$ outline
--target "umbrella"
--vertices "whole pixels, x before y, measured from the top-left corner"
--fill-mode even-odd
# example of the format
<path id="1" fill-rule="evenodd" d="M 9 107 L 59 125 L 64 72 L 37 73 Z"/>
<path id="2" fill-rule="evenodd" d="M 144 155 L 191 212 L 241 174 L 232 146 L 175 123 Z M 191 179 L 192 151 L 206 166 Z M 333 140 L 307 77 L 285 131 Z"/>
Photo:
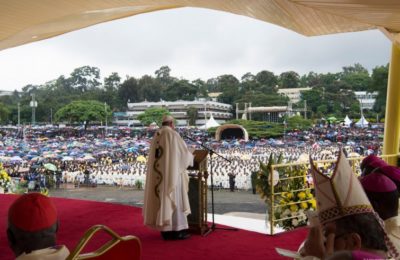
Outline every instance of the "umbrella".
<path id="1" fill-rule="evenodd" d="M 22 162 L 23 159 L 19 156 L 14 156 L 10 158 L 10 161 L 13 162 Z"/>
<path id="2" fill-rule="evenodd" d="M 147 161 L 145 157 L 141 155 L 142 156 L 138 156 L 136 160 L 139 162 L 142 162 L 143 163 Z"/>
<path id="3" fill-rule="evenodd" d="M 46 163 L 45 165 L 44 163 L 44 168 L 45 168 L 51 171 L 57 171 L 57 168 L 54 164 L 50 163 Z"/>

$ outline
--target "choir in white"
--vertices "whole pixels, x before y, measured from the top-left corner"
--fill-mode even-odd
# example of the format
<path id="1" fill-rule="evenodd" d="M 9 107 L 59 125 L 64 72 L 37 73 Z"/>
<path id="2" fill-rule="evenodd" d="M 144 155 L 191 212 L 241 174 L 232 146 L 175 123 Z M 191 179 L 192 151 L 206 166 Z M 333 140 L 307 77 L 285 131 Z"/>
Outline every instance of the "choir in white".
<path id="1" fill-rule="evenodd" d="M 252 188 L 251 183 L 251 173 L 259 170 L 259 161 L 266 163 L 271 153 L 276 155 L 283 154 L 283 162 L 293 162 L 305 159 L 308 160 L 308 154 L 312 154 L 314 160 L 323 159 L 334 159 L 339 149 L 338 145 L 326 148 L 314 147 L 291 147 L 287 148 L 267 147 L 259 147 L 246 149 L 240 148 L 219 148 L 216 151 L 220 156 L 215 155 L 211 158 L 208 158 L 208 173 L 213 175 L 213 183 L 216 188 L 225 189 L 230 188 L 229 175 L 234 175 L 235 189 L 242 190 L 249 190 Z M 90 173 L 89 178 L 90 184 L 103 185 L 113 185 L 119 187 L 130 187 L 143 188 L 146 180 L 146 162 L 134 160 L 122 160 L 112 163 L 111 161 L 103 160 L 90 164 L 81 165 L 78 167 L 72 162 L 66 166 L 62 172 L 62 179 L 64 183 L 74 183 L 78 185 L 85 182 L 85 170 Z M 211 179 L 209 175 L 208 182 L 208 186 L 211 187 Z M 228 159 L 229 161 L 223 159 L 221 156 Z M 350 149 L 348 153 L 353 153 Z"/>

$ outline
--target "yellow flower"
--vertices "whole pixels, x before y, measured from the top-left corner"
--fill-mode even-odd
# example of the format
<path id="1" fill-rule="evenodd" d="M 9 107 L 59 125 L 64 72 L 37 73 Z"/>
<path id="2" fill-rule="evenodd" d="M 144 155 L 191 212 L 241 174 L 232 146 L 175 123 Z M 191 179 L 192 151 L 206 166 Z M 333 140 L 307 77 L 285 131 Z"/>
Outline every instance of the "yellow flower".
<path id="1" fill-rule="evenodd" d="M 302 209 L 307 209 L 308 207 L 308 203 L 306 202 L 302 202 L 301 201 L 300 206 Z"/>
<path id="2" fill-rule="evenodd" d="M 316 201 L 317 200 L 313 199 L 309 202 L 311 205 L 311 207 L 315 209 L 316 207 Z"/>
<path id="3" fill-rule="evenodd" d="M 306 196 L 305 192 L 301 192 L 297 194 L 297 196 L 300 200 L 304 200 L 306 197 Z"/>
<path id="4" fill-rule="evenodd" d="M 294 204 L 290 206 L 290 210 L 293 212 L 297 212 L 298 210 L 298 206 L 295 204 Z"/>
<path id="5" fill-rule="evenodd" d="M 310 193 L 308 193 L 307 196 L 308 199 L 312 199 L 313 197 L 314 196 Z"/>
<path id="6" fill-rule="evenodd" d="M 287 199 L 291 199 L 294 198 L 294 194 L 290 192 L 291 193 L 286 193 L 286 197 Z"/>

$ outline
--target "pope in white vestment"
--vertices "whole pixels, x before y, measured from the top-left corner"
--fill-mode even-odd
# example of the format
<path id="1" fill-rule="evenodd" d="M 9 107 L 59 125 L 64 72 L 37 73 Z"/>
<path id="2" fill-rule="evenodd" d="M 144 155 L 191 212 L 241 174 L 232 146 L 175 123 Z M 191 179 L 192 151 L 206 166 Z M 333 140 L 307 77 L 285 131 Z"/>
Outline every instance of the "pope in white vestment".
<path id="1" fill-rule="evenodd" d="M 170 116 L 164 116 L 163 121 L 163 125 L 155 134 L 152 141 L 150 149 L 147 167 L 143 212 L 144 224 L 152 228 L 162 232 L 171 231 L 179 231 L 188 229 L 187 215 L 191 213 L 190 208 L 188 194 L 188 176 L 186 170 L 188 166 L 192 166 L 193 162 L 193 155 L 188 149 L 184 141 L 174 129 L 173 118 Z"/>

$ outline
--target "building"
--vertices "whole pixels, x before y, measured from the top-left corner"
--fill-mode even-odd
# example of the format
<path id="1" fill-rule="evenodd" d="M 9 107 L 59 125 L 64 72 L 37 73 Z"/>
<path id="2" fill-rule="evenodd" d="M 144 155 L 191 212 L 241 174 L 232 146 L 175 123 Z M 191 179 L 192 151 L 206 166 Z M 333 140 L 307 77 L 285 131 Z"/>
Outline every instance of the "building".
<path id="1" fill-rule="evenodd" d="M 142 126 L 141 122 L 137 120 L 137 116 L 150 108 L 166 108 L 177 121 L 177 126 L 185 126 L 189 125 L 189 118 L 187 112 L 190 107 L 195 107 L 198 111 L 198 117 L 196 121 L 196 125 L 199 126 L 205 125 L 207 120 L 212 115 L 219 124 L 223 124 L 228 120 L 232 119 L 233 115 L 231 112 L 232 106 L 230 105 L 213 101 L 208 101 L 203 99 L 192 101 L 171 101 L 149 102 L 146 101 L 137 103 L 127 103 L 128 111 L 115 113 L 113 123 L 119 125 Z"/>
<path id="2" fill-rule="evenodd" d="M 291 100 L 289 101 L 293 103 L 298 103 L 301 99 L 301 92 L 304 91 L 308 91 L 312 89 L 311 87 L 306 87 L 304 88 L 284 88 L 278 89 L 278 93 L 287 97 Z"/>
<path id="3" fill-rule="evenodd" d="M 236 119 L 239 119 L 239 113 L 243 113 L 241 119 L 246 120 L 252 120 L 252 114 L 258 113 L 259 114 L 261 113 L 264 121 L 273 122 L 280 122 L 283 116 L 285 116 L 285 115 L 290 117 L 294 115 L 294 112 L 292 108 L 292 103 L 290 102 L 289 101 L 288 106 L 281 106 L 259 107 L 253 107 L 252 108 L 251 103 L 245 103 L 245 106 L 244 110 L 239 110 L 238 102 L 236 105 Z"/>
<path id="4" fill-rule="evenodd" d="M 377 91 L 373 92 L 361 91 L 355 91 L 354 93 L 357 99 L 360 103 L 360 107 L 363 109 L 372 109 L 375 103 L 378 93 Z"/>
<path id="5" fill-rule="evenodd" d="M 0 90 L 0 96 L 9 96 L 13 95 L 13 91 L 8 91 Z"/>

